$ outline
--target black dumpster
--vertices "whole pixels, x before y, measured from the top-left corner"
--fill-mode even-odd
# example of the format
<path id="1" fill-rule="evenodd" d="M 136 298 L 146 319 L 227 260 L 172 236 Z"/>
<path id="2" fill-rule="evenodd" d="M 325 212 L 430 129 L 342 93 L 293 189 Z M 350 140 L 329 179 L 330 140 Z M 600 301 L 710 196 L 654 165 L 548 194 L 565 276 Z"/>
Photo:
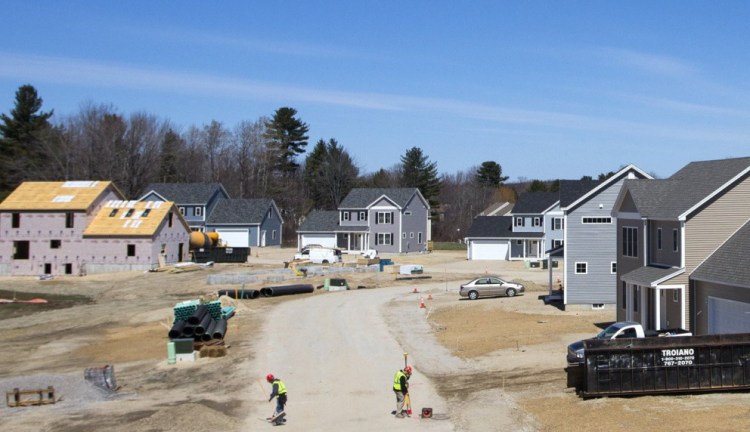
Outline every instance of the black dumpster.
<path id="1" fill-rule="evenodd" d="M 218 247 L 216 248 L 207 248 L 197 249 L 193 251 L 193 261 L 197 263 L 205 263 L 211 261 L 218 263 L 241 263 L 246 262 L 250 252 L 250 247 Z"/>
<path id="2" fill-rule="evenodd" d="M 568 387 L 575 387 L 582 397 L 708 392 L 750 389 L 750 334 L 721 335 L 680 337 L 659 337 L 635 339 L 596 340 L 592 339 L 584 341 L 584 364 L 579 368 L 568 366 Z"/>

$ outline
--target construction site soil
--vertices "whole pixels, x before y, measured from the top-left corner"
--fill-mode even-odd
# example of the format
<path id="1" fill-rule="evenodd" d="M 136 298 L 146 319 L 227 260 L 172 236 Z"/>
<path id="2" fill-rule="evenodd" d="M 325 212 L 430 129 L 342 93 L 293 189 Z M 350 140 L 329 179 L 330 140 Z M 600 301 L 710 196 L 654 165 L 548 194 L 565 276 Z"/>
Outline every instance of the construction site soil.
<path id="1" fill-rule="evenodd" d="M 222 297 L 222 302 L 238 307 L 225 337 L 227 356 L 167 364 L 166 336 L 173 319 L 172 308 L 177 302 L 210 296 L 220 289 L 235 289 L 237 285 L 208 285 L 208 276 L 266 269 L 275 272 L 273 278 L 244 286 L 249 288 L 302 282 L 322 286 L 325 275 L 303 278 L 288 273 L 280 283 L 277 272 L 294 253 L 292 249 L 266 249 L 256 253 L 244 264 L 221 265 L 184 272 L 125 273 L 53 278 L 1 278 L 4 298 L 26 299 L 25 295 L 51 299 L 48 305 L 0 303 L 3 348 L 0 352 L 0 392 L 56 386 L 57 404 L 14 408 L 0 405 L 0 430 L 27 431 L 152 431 L 259 430 L 271 426 L 259 420 L 271 411 L 263 372 L 281 369 L 290 390 L 289 422 L 284 431 L 337 430 L 337 422 L 318 423 L 314 408 L 307 412 L 301 405 L 308 403 L 335 407 L 342 430 L 442 430 L 613 431 L 661 429 L 734 431 L 750 425 L 750 393 L 736 393 L 620 398 L 582 399 L 566 387 L 565 356 L 567 343 L 595 334 L 603 324 L 615 320 L 614 310 L 563 311 L 538 299 L 548 291 L 549 272 L 514 262 L 467 261 L 463 252 L 441 252 L 412 256 L 393 256 L 396 266 L 387 266 L 384 272 L 351 272 L 327 277 L 345 277 L 350 286 L 368 288 L 343 292 L 318 290 L 310 294 L 237 301 Z M 404 351 L 415 368 L 414 407 L 435 406 L 435 418 L 399 421 L 386 412 L 370 414 L 346 408 L 349 401 L 386 407 L 395 406 L 389 383 L 395 370 L 402 365 Z M 459 300 L 458 285 L 486 272 L 523 282 L 528 289 L 523 297 Z M 93 389 L 83 378 L 83 369 L 113 364 L 119 389 L 113 393 Z M 315 310 L 326 310 L 328 304 L 333 321 L 362 322 L 364 330 L 351 326 L 333 337 L 323 353 L 314 348 L 318 339 L 323 343 L 334 324 L 308 325 L 304 314 L 316 323 Z M 371 389 L 368 383 L 328 382 L 314 375 L 328 363 L 343 377 L 361 377 L 384 383 Z M 397 280 L 399 264 L 423 264 L 425 279 Z M 289 363 L 298 357 L 300 364 L 316 365 L 314 370 L 285 370 L 287 366 L 268 364 L 280 358 Z M 367 368 L 355 354 L 369 351 L 378 362 Z M 382 344 L 366 340 L 369 327 Z M 381 322 L 385 333 L 377 333 Z M 423 298 L 427 307 L 418 307 Z"/>

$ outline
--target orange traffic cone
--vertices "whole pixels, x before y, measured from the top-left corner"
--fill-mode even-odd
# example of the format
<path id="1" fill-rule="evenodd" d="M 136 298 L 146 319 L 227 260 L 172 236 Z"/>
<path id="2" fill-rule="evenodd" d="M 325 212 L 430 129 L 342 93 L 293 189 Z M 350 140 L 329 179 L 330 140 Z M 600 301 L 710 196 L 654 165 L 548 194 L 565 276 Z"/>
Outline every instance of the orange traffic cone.
<path id="1" fill-rule="evenodd" d="M 426 308 L 423 296 L 420 300 L 420 308 Z"/>

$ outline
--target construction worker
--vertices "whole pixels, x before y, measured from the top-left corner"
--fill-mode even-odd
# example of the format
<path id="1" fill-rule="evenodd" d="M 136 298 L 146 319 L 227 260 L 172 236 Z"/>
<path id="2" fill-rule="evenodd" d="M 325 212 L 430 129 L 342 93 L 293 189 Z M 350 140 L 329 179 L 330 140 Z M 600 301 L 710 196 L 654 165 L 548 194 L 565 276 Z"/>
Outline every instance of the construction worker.
<path id="1" fill-rule="evenodd" d="M 393 388 L 397 401 L 397 408 L 395 412 L 395 418 L 404 418 L 405 414 L 403 410 L 405 397 L 408 393 L 408 381 L 411 375 L 412 369 L 409 365 L 395 373 L 394 377 Z"/>
<path id="2" fill-rule="evenodd" d="M 272 392 L 269 398 L 269 402 L 275 397 L 277 398 L 276 411 L 275 409 L 274 417 L 278 416 L 280 413 L 284 412 L 286 401 L 287 403 L 287 391 L 285 386 L 283 382 L 272 374 L 268 374 L 266 378 L 268 383 L 272 384 Z M 282 422 L 286 422 L 286 418 L 279 420 Z M 275 423 L 280 425 L 280 422 Z"/>

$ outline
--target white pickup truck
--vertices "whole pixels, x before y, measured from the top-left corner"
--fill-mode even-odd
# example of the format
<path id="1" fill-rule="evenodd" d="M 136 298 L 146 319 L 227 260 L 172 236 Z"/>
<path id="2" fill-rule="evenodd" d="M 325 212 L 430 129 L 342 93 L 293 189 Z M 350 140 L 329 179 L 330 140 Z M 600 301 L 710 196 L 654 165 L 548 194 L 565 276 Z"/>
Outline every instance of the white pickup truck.
<path id="1" fill-rule="evenodd" d="M 682 329 L 654 330 L 644 330 L 640 323 L 632 321 L 624 321 L 622 322 L 617 322 L 609 326 L 596 335 L 593 339 L 608 339 L 631 338 L 661 337 L 684 336 L 692 336 L 692 332 Z M 582 340 L 573 343 L 568 346 L 567 359 L 568 363 L 582 363 L 584 360 L 584 341 Z"/>

